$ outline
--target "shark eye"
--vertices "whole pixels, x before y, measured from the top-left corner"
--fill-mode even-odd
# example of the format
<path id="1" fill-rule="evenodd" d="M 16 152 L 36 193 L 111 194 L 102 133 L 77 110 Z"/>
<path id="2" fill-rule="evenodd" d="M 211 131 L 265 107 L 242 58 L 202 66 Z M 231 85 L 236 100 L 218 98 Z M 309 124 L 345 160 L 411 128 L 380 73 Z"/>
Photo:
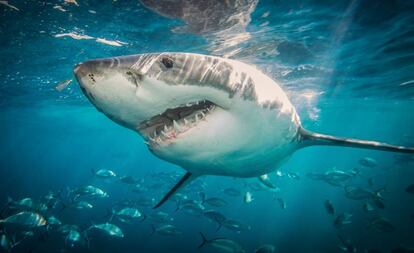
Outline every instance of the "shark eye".
<path id="1" fill-rule="evenodd" d="M 173 60 L 171 58 L 167 57 L 163 57 L 161 60 L 161 61 L 166 68 L 169 69 L 173 67 Z"/>

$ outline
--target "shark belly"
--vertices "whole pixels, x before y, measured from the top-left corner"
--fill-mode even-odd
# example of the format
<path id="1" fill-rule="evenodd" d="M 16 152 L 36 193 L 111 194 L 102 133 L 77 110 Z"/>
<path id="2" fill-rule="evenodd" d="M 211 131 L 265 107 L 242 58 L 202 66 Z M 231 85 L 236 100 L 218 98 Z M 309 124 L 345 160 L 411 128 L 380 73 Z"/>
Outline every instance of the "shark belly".
<path id="1" fill-rule="evenodd" d="M 256 105 L 243 102 L 238 105 L 239 111 L 235 112 L 230 112 L 226 110 L 219 110 L 198 124 L 196 128 L 190 130 L 191 138 L 185 138 L 185 133 L 171 143 L 165 148 L 156 148 L 151 151 L 159 158 L 178 165 L 189 172 L 196 175 L 217 175 L 237 177 L 256 177 L 275 170 L 296 150 L 299 141 L 297 137 L 299 126 L 295 109 L 288 104 L 289 109 L 282 112 L 278 109 L 271 109 Z M 233 126 L 238 127 L 236 132 Z"/>

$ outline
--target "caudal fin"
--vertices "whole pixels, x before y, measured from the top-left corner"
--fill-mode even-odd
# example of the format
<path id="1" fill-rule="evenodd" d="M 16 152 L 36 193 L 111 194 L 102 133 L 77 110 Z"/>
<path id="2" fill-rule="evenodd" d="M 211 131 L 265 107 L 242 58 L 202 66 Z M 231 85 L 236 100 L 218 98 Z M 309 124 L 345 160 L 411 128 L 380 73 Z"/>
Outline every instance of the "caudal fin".
<path id="1" fill-rule="evenodd" d="M 375 141 L 363 140 L 348 138 L 337 137 L 333 136 L 327 135 L 311 132 L 300 127 L 299 133 L 303 142 L 302 143 L 303 146 L 321 145 L 338 146 L 353 147 L 358 148 L 378 150 L 392 152 L 396 152 L 414 154 L 414 147 L 409 147 L 393 145 L 388 144 Z"/>
<path id="2" fill-rule="evenodd" d="M 199 232 L 200 235 L 202 239 L 202 243 L 198 246 L 198 248 L 202 248 L 208 241 L 204 235 L 203 233 Z"/>

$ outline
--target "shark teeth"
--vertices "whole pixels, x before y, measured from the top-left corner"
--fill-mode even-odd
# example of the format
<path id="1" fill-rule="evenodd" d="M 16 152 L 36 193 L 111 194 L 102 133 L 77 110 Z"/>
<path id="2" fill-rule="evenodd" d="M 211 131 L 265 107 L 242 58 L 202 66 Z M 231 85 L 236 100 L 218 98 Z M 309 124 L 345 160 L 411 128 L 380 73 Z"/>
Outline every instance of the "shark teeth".
<path id="1" fill-rule="evenodd" d="M 175 130 L 180 131 L 182 130 L 182 127 L 176 122 L 178 121 L 173 120 L 173 126 Z"/>
<path id="2" fill-rule="evenodd" d="M 156 145 L 169 143 L 183 133 L 193 128 L 203 120 L 205 120 L 210 113 L 215 109 L 215 104 L 209 101 L 203 100 L 198 101 L 192 101 L 180 106 L 173 108 L 167 108 L 164 112 L 154 116 L 143 122 L 138 125 L 137 130 L 145 137 L 147 145 Z"/>

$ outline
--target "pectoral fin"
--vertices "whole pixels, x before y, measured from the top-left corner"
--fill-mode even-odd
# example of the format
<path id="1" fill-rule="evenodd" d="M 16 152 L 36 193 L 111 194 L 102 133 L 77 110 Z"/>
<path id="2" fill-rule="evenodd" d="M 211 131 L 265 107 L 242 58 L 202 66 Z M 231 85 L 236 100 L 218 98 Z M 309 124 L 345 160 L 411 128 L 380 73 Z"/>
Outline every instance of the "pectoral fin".
<path id="1" fill-rule="evenodd" d="M 188 172 L 177 182 L 177 183 L 159 202 L 158 204 L 153 207 L 155 209 L 159 207 L 163 204 L 175 193 L 181 188 L 183 187 L 199 176 L 195 175 L 194 175 Z"/>

